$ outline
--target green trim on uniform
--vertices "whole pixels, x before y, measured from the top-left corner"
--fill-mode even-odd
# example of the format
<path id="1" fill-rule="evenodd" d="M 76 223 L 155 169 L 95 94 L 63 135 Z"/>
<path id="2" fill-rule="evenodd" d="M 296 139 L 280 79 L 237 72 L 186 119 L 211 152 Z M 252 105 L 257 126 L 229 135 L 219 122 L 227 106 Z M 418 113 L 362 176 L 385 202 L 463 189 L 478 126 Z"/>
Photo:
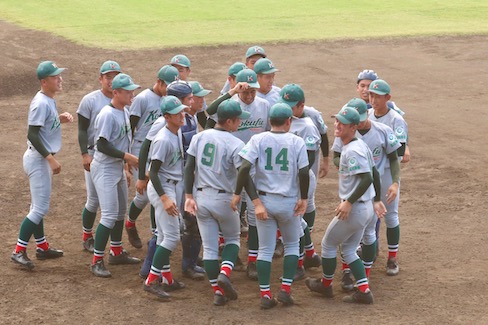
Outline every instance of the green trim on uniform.
<path id="1" fill-rule="evenodd" d="M 293 280 L 298 266 L 298 263 L 299 257 L 295 255 L 286 255 L 285 257 L 284 255 L 283 266 L 283 279 L 286 279 Z"/>
<path id="2" fill-rule="evenodd" d="M 30 238 L 36 230 L 37 226 L 36 224 L 26 217 L 23 221 L 20 228 L 19 235 L 19 239 L 25 242 L 29 242 Z"/>
<path id="3" fill-rule="evenodd" d="M 44 231 L 44 227 L 43 218 L 36 227 L 33 233 L 35 239 L 37 239 L 41 238 L 45 236 Z"/>
<path id="4" fill-rule="evenodd" d="M 204 260 L 204 268 L 206 273 L 209 280 L 216 280 L 220 272 L 218 260 Z"/>
<path id="5" fill-rule="evenodd" d="M 397 245 L 399 244 L 400 234 L 400 225 L 399 225 L 394 228 L 387 228 L 387 241 L 388 245 Z"/>
<path id="6" fill-rule="evenodd" d="M 260 286 L 268 286 L 270 285 L 271 271 L 271 262 L 261 260 L 257 260 L 256 264 L 256 268 L 258 275 L 258 282 Z M 296 268 L 295 266 L 295 270 L 296 272 Z"/>
<path id="7" fill-rule="evenodd" d="M 143 209 L 138 208 L 135 204 L 133 200 L 130 205 L 129 210 L 128 216 L 129 220 L 135 222 L 143 210 Z"/>
<path id="8" fill-rule="evenodd" d="M 238 256 L 239 250 L 239 246 L 235 244 L 226 244 L 222 252 L 222 262 L 227 261 L 229 261 L 233 263 L 234 264 Z"/>
<path id="9" fill-rule="evenodd" d="M 314 210 L 311 212 L 305 213 L 303 217 L 303 218 L 307 223 L 309 230 L 314 227 L 314 225 L 316 214 L 316 210 Z"/>
<path id="10" fill-rule="evenodd" d="M 334 275 L 337 264 L 336 258 L 323 258 L 322 256 L 322 270 L 323 274 L 329 275 L 333 276 Z"/>
<path id="11" fill-rule="evenodd" d="M 351 271 L 356 281 L 359 279 L 363 279 L 367 278 L 363 262 L 359 258 L 353 262 L 349 264 Z"/>
<path id="12" fill-rule="evenodd" d="M 373 262 L 375 258 L 376 255 L 377 239 L 373 244 L 369 245 L 365 245 L 363 244 L 362 250 L 362 254 L 361 256 L 363 261 L 366 262 Z"/>
<path id="13" fill-rule="evenodd" d="M 94 249 L 98 251 L 104 251 L 111 233 L 111 229 L 104 226 L 103 224 L 99 223 L 95 235 Z"/>
<path id="14" fill-rule="evenodd" d="M 117 242 L 121 242 L 122 240 L 122 236 L 124 225 L 124 220 L 119 220 L 115 222 L 114 226 L 111 231 L 110 235 L 111 241 Z"/>
<path id="15" fill-rule="evenodd" d="M 159 245 L 158 245 L 153 257 L 152 264 L 153 267 L 159 270 L 162 270 L 163 266 L 164 265 L 168 265 L 164 263 L 164 255 L 167 253 L 164 251 L 168 251 L 166 249 Z"/>
<path id="16" fill-rule="evenodd" d="M 88 229 L 92 229 L 93 226 L 96 218 L 96 212 L 92 212 L 87 209 L 86 210 L 86 206 L 83 210 L 82 215 L 82 224 L 84 228 Z"/>

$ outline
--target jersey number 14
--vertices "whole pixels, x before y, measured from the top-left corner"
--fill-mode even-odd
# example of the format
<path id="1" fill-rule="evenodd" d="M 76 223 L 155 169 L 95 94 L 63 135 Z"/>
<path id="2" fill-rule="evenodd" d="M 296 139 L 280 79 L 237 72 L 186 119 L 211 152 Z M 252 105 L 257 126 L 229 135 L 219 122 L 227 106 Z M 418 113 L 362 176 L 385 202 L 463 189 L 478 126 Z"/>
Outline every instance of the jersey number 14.
<path id="1" fill-rule="evenodd" d="M 289 163 L 288 158 L 288 152 L 287 148 L 282 148 L 276 156 L 274 160 L 274 165 L 279 165 L 281 171 L 288 171 L 288 167 Z M 266 161 L 265 170 L 273 170 L 273 151 L 271 147 L 269 147 L 265 149 L 266 157 Z"/>

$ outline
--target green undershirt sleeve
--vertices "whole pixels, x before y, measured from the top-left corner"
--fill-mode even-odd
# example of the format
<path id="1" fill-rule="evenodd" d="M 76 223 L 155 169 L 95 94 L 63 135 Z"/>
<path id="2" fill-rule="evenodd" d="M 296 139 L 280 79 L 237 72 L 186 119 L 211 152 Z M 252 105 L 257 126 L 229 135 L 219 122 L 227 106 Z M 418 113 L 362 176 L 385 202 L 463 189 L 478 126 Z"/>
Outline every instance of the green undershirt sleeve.
<path id="1" fill-rule="evenodd" d="M 88 130 L 90 122 L 90 120 L 79 114 L 78 115 L 78 140 L 80 148 L 82 154 L 84 154 L 88 153 Z"/>
<path id="2" fill-rule="evenodd" d="M 40 130 L 42 126 L 34 126 L 30 125 L 29 124 L 27 137 L 30 142 L 35 149 L 45 158 L 50 154 L 47 150 L 42 141 L 39 135 Z"/>
<path id="3" fill-rule="evenodd" d="M 397 153 L 398 157 L 402 157 L 404 155 L 406 148 L 407 144 L 405 143 L 401 143 L 401 147 L 397 149 Z"/>
<path id="4" fill-rule="evenodd" d="M 354 191 L 348 199 L 347 197 L 347 201 L 353 204 L 363 195 L 372 183 L 373 182 L 373 178 L 370 172 L 366 172 L 368 173 L 361 173 L 357 175 L 360 177 L 360 182 Z"/>
<path id="5" fill-rule="evenodd" d="M 246 185 L 248 181 L 250 178 L 249 173 L 251 169 L 251 163 L 245 159 L 244 158 L 238 172 L 236 185 L 236 189 L 235 194 L 237 195 L 241 195 L 242 190 Z"/>
<path id="6" fill-rule="evenodd" d="M 309 169 L 308 167 L 304 167 L 299 170 L 298 174 L 300 187 L 301 199 L 307 199 L 308 197 L 308 191 L 310 178 L 309 177 Z"/>
<path id="7" fill-rule="evenodd" d="M 396 183 L 399 184 L 400 178 L 400 163 L 398 159 L 397 151 L 394 152 L 389 154 L 388 157 L 390 164 L 390 170 L 392 178 L 392 183 Z"/>
<path id="8" fill-rule="evenodd" d="M 321 135 L 321 142 L 320 147 L 322 152 L 322 156 L 324 157 L 328 157 L 329 155 L 329 142 L 328 138 L 327 133 Z"/>
<path id="9" fill-rule="evenodd" d="M 223 102 L 223 101 L 231 98 L 230 94 L 227 91 L 227 93 L 221 96 L 211 103 L 208 107 L 206 111 L 209 116 L 215 114 L 220 103 Z"/>
<path id="10" fill-rule="evenodd" d="M 148 158 L 149 151 L 152 141 L 145 139 L 142 144 L 140 149 L 139 156 L 138 175 L 138 179 L 141 180 L 145 180 L 146 176 L 146 166 Z"/>
<path id="11" fill-rule="evenodd" d="M 111 157 L 123 159 L 125 154 L 124 152 L 117 149 L 109 142 L 104 138 L 100 137 L 97 142 L 97 150 Z"/>
<path id="12" fill-rule="evenodd" d="M 311 169 L 315 161 L 315 151 L 313 151 L 307 150 L 307 154 L 309 162 L 308 168 Z"/>
<path id="13" fill-rule="evenodd" d="M 376 167 L 373 167 L 373 184 L 376 194 L 374 200 L 375 202 L 379 202 L 381 199 L 381 180 L 380 175 Z"/>
<path id="14" fill-rule="evenodd" d="M 161 167 L 162 163 L 162 161 L 158 160 L 152 160 L 151 162 L 151 166 L 149 176 L 150 174 L 150 179 L 157 193 L 160 197 L 165 194 L 164 190 L 161 184 L 161 182 L 159 178 L 158 172 Z"/>
<path id="15" fill-rule="evenodd" d="M 132 136 L 133 136 L 137 125 L 140 119 L 140 117 L 139 116 L 131 115 L 130 116 L 130 124 L 132 132 Z"/>
<path id="16" fill-rule="evenodd" d="M 207 116 L 205 112 L 204 111 L 196 113 L 198 122 L 202 128 L 205 128 L 206 124 Z"/>
<path id="17" fill-rule="evenodd" d="M 185 194 L 191 194 L 193 193 L 193 189 L 195 174 L 194 176 L 195 168 L 195 157 L 189 154 L 187 154 L 187 158 L 184 171 L 184 180 Z"/>

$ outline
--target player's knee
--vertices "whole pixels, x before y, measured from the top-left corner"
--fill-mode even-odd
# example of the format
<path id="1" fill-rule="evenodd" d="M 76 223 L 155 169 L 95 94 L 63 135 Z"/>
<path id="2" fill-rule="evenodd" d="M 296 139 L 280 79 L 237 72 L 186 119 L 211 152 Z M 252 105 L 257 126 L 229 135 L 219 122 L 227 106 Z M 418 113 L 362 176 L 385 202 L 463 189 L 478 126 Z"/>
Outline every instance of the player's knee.
<path id="1" fill-rule="evenodd" d="M 292 255 L 299 256 L 299 243 L 300 242 L 296 241 L 292 243 L 283 243 L 284 245 L 284 254 L 285 256 Z"/>
<path id="2" fill-rule="evenodd" d="M 171 234 L 165 234 L 164 238 L 161 244 L 163 246 L 167 249 L 171 251 L 174 251 L 176 248 L 179 242 L 179 235 Z"/>
<path id="3" fill-rule="evenodd" d="M 100 220 L 100 224 L 101 224 L 107 228 L 109 229 L 113 229 L 114 226 L 116 221 L 117 221 L 116 218 L 112 218 L 104 217 L 103 214 Z"/>
<path id="4" fill-rule="evenodd" d="M 325 245 L 322 242 L 321 257 L 324 258 L 336 258 L 337 253 L 337 249 L 335 246 Z"/>
<path id="5" fill-rule="evenodd" d="M 94 213 L 98 210 L 99 206 L 99 203 L 98 198 L 89 198 L 91 197 L 87 198 L 87 203 L 86 201 L 85 208 L 89 211 Z"/>
<path id="6" fill-rule="evenodd" d="M 44 215 L 41 214 L 36 212 L 33 210 L 31 210 L 27 216 L 28 219 L 32 222 L 37 225 L 41 222 L 44 216 Z"/>
<path id="7" fill-rule="evenodd" d="M 372 245 L 376 240 L 376 235 L 375 231 L 371 231 L 373 232 L 365 233 L 362 240 L 362 241 L 364 245 Z"/>
<path id="8" fill-rule="evenodd" d="M 387 228 L 394 228 L 398 226 L 399 224 L 399 220 L 398 215 L 387 215 L 389 216 L 385 216 L 385 224 Z"/>
<path id="9" fill-rule="evenodd" d="M 139 209 L 142 210 L 144 209 L 149 201 L 146 194 L 144 194 L 142 195 L 137 192 L 136 191 L 136 195 L 133 200 L 134 205 Z"/>

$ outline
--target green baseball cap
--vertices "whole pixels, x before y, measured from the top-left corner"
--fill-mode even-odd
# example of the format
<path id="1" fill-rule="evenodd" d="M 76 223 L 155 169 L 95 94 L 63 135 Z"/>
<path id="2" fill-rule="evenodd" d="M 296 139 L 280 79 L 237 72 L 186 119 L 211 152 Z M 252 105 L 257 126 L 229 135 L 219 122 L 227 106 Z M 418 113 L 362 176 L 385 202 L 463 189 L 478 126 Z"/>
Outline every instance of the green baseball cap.
<path id="1" fill-rule="evenodd" d="M 276 103 L 271 107 L 269 115 L 269 118 L 284 118 L 282 119 L 290 118 L 292 115 L 292 110 L 290 106 L 288 104 L 284 103 Z"/>
<path id="2" fill-rule="evenodd" d="M 199 97 L 203 97 L 211 93 L 213 91 L 205 89 L 204 89 L 202 85 L 197 81 L 190 81 L 189 83 L 192 89 L 192 92 L 194 96 Z"/>
<path id="3" fill-rule="evenodd" d="M 121 73 L 114 77 L 112 81 L 112 89 L 114 90 L 116 89 L 133 90 L 140 88 L 142 88 L 139 85 L 135 84 L 129 75 L 122 73 Z"/>
<path id="4" fill-rule="evenodd" d="M 168 114 L 172 115 L 180 113 L 180 112 L 186 108 L 188 108 L 188 106 L 182 104 L 180 100 L 177 97 L 169 95 L 170 96 L 165 96 L 162 101 L 160 106 L 161 114 L 163 115 Z"/>
<path id="5" fill-rule="evenodd" d="M 360 122 L 360 117 L 358 112 L 355 107 L 351 107 L 345 106 L 335 115 L 331 116 L 334 117 L 338 120 L 343 124 L 353 124 L 358 125 Z"/>
<path id="6" fill-rule="evenodd" d="M 264 58 L 267 57 L 267 56 L 263 48 L 259 46 L 255 45 L 257 46 L 253 46 L 249 47 L 247 51 L 246 52 L 246 59 L 254 55 L 260 55 Z"/>
<path id="7" fill-rule="evenodd" d="M 246 68 L 242 70 L 236 75 L 236 82 L 246 82 L 252 88 L 260 89 L 260 86 L 257 80 L 257 76 L 255 72 L 250 69 Z"/>
<path id="8" fill-rule="evenodd" d="M 288 104 L 290 107 L 294 107 L 296 105 L 300 102 L 304 102 L 305 98 L 303 90 L 300 85 L 296 84 L 287 84 L 281 89 L 279 102 Z"/>
<path id="9" fill-rule="evenodd" d="M 111 72 L 121 72 L 121 68 L 119 64 L 118 63 L 114 61 L 108 60 L 109 61 L 105 61 L 100 68 L 100 74 L 105 74 Z"/>
<path id="10" fill-rule="evenodd" d="M 246 66 L 244 63 L 240 62 L 236 62 L 230 66 L 228 70 L 228 75 L 231 76 L 235 76 L 242 70 L 246 68 Z"/>
<path id="11" fill-rule="evenodd" d="M 240 104 L 236 101 L 231 99 L 227 99 L 219 104 L 217 111 L 217 115 L 219 120 L 224 120 L 232 118 L 237 117 L 241 119 L 247 119 L 249 118 L 251 114 L 250 113 L 246 111 L 242 111 Z"/>
<path id="12" fill-rule="evenodd" d="M 177 69 L 171 65 L 164 65 L 159 71 L 157 76 L 160 80 L 164 81 L 166 85 L 169 85 L 171 82 L 176 81 L 179 79 L 179 73 Z"/>
<path id="13" fill-rule="evenodd" d="M 63 72 L 66 68 L 60 68 L 52 61 L 42 61 L 38 66 L 36 71 L 38 79 L 40 80 L 50 76 L 56 76 Z"/>
<path id="14" fill-rule="evenodd" d="M 171 59 L 170 64 L 174 65 L 178 65 L 189 68 L 191 65 L 191 63 L 187 56 L 180 54 L 178 54 Z"/>
<path id="15" fill-rule="evenodd" d="M 388 83 L 385 81 L 381 79 L 377 79 L 372 82 L 371 83 L 369 87 L 369 91 L 375 93 L 379 95 L 385 95 L 390 93 L 391 89 Z"/>
<path id="16" fill-rule="evenodd" d="M 365 121 L 368 117 L 368 110 L 367 103 L 363 100 L 359 98 L 353 98 L 343 107 L 351 107 L 356 108 L 360 116 L 360 122 L 361 122 Z"/>
<path id="17" fill-rule="evenodd" d="M 266 58 L 262 58 L 258 60 L 257 60 L 254 66 L 254 71 L 258 74 L 270 74 L 279 71 L 273 64 L 272 61 Z"/>

